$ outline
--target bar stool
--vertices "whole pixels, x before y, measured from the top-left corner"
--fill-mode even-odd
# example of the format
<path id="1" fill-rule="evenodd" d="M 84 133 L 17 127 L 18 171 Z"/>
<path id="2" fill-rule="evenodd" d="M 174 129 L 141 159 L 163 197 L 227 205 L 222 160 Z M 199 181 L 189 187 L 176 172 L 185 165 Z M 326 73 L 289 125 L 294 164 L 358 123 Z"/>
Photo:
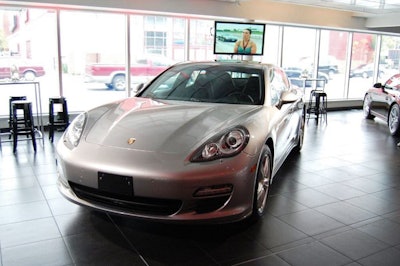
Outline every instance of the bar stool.
<path id="1" fill-rule="evenodd" d="M 315 89 L 317 90 L 311 90 L 309 103 L 306 111 L 307 115 L 307 123 L 310 118 L 313 113 L 315 116 L 316 122 L 318 123 L 320 119 L 325 121 L 327 124 L 327 95 L 323 90 L 319 90 Z"/>
<path id="2" fill-rule="evenodd" d="M 60 129 L 64 130 L 68 127 L 69 123 L 69 116 L 67 106 L 67 101 L 65 97 L 55 97 L 53 98 L 49 98 L 49 121 L 48 125 L 49 129 L 49 139 L 52 143 L 54 140 L 54 131 Z M 61 111 L 55 112 L 56 106 L 60 107 Z"/>
<path id="3" fill-rule="evenodd" d="M 327 96 L 326 92 L 321 91 L 317 91 L 315 96 L 317 100 L 318 98 L 319 100 L 319 111 L 320 119 L 323 119 L 327 124 Z"/>
<path id="4" fill-rule="evenodd" d="M 17 148 L 18 136 L 21 135 L 31 136 L 31 138 L 34 150 L 36 153 L 36 145 L 35 132 L 33 116 L 32 111 L 32 103 L 29 101 L 20 100 L 22 101 L 12 101 L 12 126 L 11 133 L 13 137 L 13 150 L 15 154 Z M 23 114 L 21 116 L 18 112 L 18 110 L 22 110 Z"/>
<path id="5" fill-rule="evenodd" d="M 10 133 L 13 126 L 13 110 L 12 103 L 15 101 L 27 100 L 27 97 L 25 96 L 10 96 L 9 101 L 9 117 L 8 124 L 9 122 L 9 127 Z M 18 122 L 24 122 L 24 119 L 22 119 Z M 10 134 L 9 139 L 11 139 L 11 135 Z"/>

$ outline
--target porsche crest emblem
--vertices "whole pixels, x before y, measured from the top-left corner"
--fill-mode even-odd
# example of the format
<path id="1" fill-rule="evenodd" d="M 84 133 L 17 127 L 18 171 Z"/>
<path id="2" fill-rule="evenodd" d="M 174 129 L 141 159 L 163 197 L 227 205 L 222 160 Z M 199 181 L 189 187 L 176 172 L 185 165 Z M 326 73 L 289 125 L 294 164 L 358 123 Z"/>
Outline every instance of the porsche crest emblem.
<path id="1" fill-rule="evenodd" d="M 135 143 L 136 139 L 134 138 L 129 138 L 128 140 L 128 144 L 131 145 L 134 143 Z"/>

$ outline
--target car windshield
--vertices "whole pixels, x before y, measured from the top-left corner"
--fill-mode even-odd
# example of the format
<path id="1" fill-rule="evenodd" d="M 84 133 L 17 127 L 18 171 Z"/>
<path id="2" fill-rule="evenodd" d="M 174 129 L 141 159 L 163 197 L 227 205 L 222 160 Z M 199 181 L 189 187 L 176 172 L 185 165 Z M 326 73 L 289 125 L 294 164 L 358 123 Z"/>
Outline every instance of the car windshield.
<path id="1" fill-rule="evenodd" d="M 145 97 L 155 99 L 173 100 L 197 102 L 228 103 L 231 104 L 245 104 L 258 105 L 263 103 L 264 95 L 264 90 L 262 72 L 261 68 L 242 67 L 244 66 L 205 64 L 193 64 L 189 65 L 178 65 L 171 68 L 160 76 L 146 88 L 146 90 L 140 93 L 139 97 Z"/>

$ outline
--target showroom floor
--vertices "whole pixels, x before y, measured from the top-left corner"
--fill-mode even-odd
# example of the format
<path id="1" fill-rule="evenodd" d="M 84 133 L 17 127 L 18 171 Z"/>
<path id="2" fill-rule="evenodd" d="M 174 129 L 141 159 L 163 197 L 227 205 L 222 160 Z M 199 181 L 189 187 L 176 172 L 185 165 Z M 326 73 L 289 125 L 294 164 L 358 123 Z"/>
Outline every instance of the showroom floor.
<path id="1" fill-rule="evenodd" d="M 278 173 L 272 186 L 266 215 L 255 224 L 247 221 L 225 225 L 182 225 L 162 224 L 119 217 L 86 209 L 70 203 L 60 196 L 55 185 L 56 177 L 53 145 L 45 139 L 44 145 L 39 144 L 37 154 L 33 155 L 30 141 L 18 143 L 17 155 L 12 154 L 11 143 L 3 143 L 0 158 L 0 266 L 21 265 L 231 265 L 324 265 L 400 265 L 400 149 L 396 145 L 400 139 L 391 137 L 385 124 L 379 121 L 368 121 L 363 118 L 361 110 L 328 112 L 328 124 L 321 123 L 317 126 L 313 119 L 307 124 L 304 148 L 300 154 L 293 154 Z"/>

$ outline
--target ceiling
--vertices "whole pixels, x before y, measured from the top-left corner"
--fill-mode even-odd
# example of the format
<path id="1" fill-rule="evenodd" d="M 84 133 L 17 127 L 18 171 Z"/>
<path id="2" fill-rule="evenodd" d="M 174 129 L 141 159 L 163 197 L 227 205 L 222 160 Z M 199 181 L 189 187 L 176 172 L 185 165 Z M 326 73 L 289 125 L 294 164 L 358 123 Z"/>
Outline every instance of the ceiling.
<path id="1" fill-rule="evenodd" d="M 361 17 L 366 19 L 366 28 L 372 30 L 395 33 L 400 34 L 400 0 L 264 0 L 267 1 L 285 4 L 309 6 L 310 7 L 316 7 L 347 12 L 352 12 L 354 17 Z M 216 0 L 219 1 L 225 1 L 239 4 L 242 2 L 252 1 L 250 0 Z"/>
<path id="2" fill-rule="evenodd" d="M 400 0 L 271 0 L 277 2 L 288 3 L 302 5 L 315 6 L 355 12 L 359 13 L 367 17 L 385 15 L 395 13 L 400 13 Z M 400 25 L 400 18 L 398 22 Z"/>
<path id="3" fill-rule="evenodd" d="M 400 34 L 400 0 L 268 0 L 275 2 L 299 5 L 327 8 L 353 12 L 355 16 L 363 17 L 367 18 L 366 27 L 372 30 L 396 33 Z"/>

